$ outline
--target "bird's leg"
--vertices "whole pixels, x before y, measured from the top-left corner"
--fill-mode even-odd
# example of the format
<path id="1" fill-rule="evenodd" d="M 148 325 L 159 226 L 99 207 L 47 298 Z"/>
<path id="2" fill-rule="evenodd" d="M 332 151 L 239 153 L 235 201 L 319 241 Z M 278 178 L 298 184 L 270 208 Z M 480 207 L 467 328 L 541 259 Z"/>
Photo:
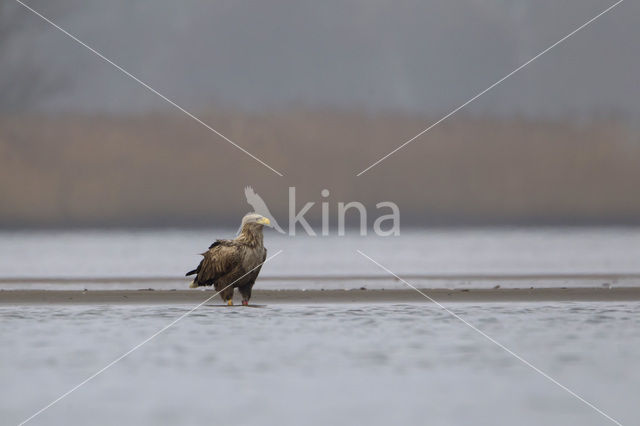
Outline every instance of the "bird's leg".
<path id="1" fill-rule="evenodd" d="M 254 283 L 250 283 L 250 284 L 240 287 L 239 290 L 242 296 L 242 304 L 243 306 L 247 306 L 249 305 L 249 301 L 251 297 L 251 292 L 253 284 Z"/>
<path id="2" fill-rule="evenodd" d="M 227 304 L 225 305 L 232 306 L 233 304 L 233 300 L 234 288 L 230 286 L 226 286 L 228 287 L 223 287 L 223 290 L 219 290 L 221 299 Z M 218 288 L 222 287 L 225 283 L 218 283 Z"/>

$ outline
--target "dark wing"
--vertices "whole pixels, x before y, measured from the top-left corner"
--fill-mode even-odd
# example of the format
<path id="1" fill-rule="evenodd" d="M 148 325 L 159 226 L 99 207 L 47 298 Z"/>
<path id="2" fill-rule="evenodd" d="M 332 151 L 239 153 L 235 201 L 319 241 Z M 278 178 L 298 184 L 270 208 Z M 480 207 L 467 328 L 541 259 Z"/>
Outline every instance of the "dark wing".
<path id="1" fill-rule="evenodd" d="M 232 241 L 226 240 L 217 240 L 208 251 L 202 254 L 203 258 L 196 270 L 188 272 L 186 276 L 196 274 L 194 282 L 197 286 L 213 285 L 217 279 L 231 272 L 235 267 L 241 263 L 241 247 Z"/>
<path id="2" fill-rule="evenodd" d="M 232 241 L 228 240 L 217 240 L 209 246 L 209 250 L 210 250 L 215 247 L 221 245 L 225 245 L 232 244 Z M 204 260 L 200 262 L 200 263 L 196 269 L 191 270 L 184 275 L 187 277 L 196 274 L 199 272 L 203 264 Z M 200 255 L 205 256 L 206 252 Z"/>

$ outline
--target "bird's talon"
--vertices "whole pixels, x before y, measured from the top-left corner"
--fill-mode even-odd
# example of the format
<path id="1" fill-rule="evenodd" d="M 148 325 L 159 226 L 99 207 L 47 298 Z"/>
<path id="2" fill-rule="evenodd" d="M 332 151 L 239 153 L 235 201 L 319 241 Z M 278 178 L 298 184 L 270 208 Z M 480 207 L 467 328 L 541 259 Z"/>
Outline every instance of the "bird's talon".
<path id="1" fill-rule="evenodd" d="M 234 300 L 231 299 L 227 300 L 227 306 L 233 306 L 233 301 Z"/>
<path id="2" fill-rule="evenodd" d="M 249 305 L 248 300 L 243 300 L 242 303 L 243 306 L 247 306 Z"/>

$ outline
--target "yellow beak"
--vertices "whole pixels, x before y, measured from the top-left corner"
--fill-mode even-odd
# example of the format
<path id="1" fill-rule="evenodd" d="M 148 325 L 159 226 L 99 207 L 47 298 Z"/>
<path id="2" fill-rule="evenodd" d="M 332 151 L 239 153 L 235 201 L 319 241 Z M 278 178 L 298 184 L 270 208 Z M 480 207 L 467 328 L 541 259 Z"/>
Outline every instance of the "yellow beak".
<path id="1" fill-rule="evenodd" d="M 270 220 L 268 218 L 264 217 L 263 217 L 257 222 L 260 224 L 266 225 L 270 225 Z"/>

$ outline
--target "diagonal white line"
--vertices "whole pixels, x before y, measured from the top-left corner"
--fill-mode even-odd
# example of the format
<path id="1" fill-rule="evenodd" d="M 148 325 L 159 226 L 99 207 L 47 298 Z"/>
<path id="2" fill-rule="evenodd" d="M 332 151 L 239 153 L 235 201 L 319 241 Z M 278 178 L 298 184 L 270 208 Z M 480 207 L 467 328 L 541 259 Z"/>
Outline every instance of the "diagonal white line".
<path id="1" fill-rule="evenodd" d="M 417 139 L 471 103 L 510 77 L 530 64 L 537 59 L 568 39 L 623 2 L 625 0 L 620 0 L 615 3 L 559 40 L 540 52 L 536 55 L 488 87 L 429 126 L 378 160 L 373 163 L 355 176 L 360 176 L 386 159 Z"/>
<path id="2" fill-rule="evenodd" d="M 123 354 L 63 394 L 17 425 L 22 426 L 72 393 L 102 373 L 132 353 L 180 321 L 184 318 L 189 315 L 223 291 L 231 286 L 235 283 L 283 252 L 283 250 L 280 250 L 273 255 L 269 257 L 263 262 L 246 273 L 221 290 L 217 292 L 176 319 L 156 332 L 152 335 Z"/>
<path id="3" fill-rule="evenodd" d="M 15 1 L 24 7 L 57 29 L 79 44 L 87 49 L 141 85 L 145 88 L 176 108 L 203 126 L 258 162 L 278 175 L 282 177 L 284 175 L 269 165 L 265 162 L 234 142 L 226 136 L 209 125 L 190 112 L 137 77 L 129 72 L 125 69 L 108 58 L 98 51 L 82 41 L 49 19 L 20 0 Z"/>
<path id="4" fill-rule="evenodd" d="M 618 426 L 622 426 L 622 424 L 591 403 L 538 368 L 522 357 L 479 329 L 422 291 L 400 277 L 389 269 L 359 250 L 355 250 L 361 255 L 411 288 L 441 308 L 449 314 L 463 323 L 526 365 L 550 381 L 576 398 Z"/>

